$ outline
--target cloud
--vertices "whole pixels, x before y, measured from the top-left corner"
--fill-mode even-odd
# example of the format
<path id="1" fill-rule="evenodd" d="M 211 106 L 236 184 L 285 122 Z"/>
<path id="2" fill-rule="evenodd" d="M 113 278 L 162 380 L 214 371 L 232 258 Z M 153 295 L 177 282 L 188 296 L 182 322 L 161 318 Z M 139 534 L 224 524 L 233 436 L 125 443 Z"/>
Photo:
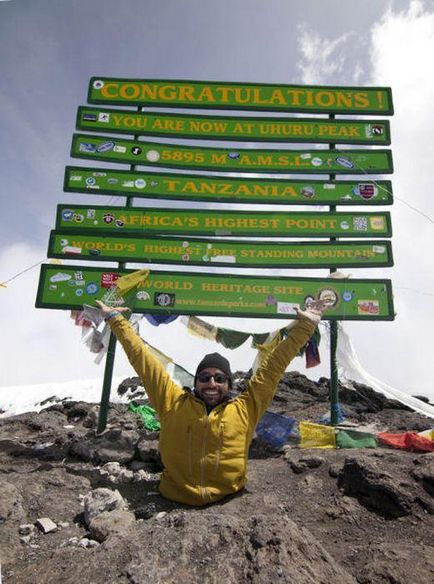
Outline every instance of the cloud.
<path id="1" fill-rule="evenodd" d="M 408 393 L 422 393 L 431 394 L 432 362 L 429 351 L 430 337 L 427 316 L 432 312 L 433 296 L 430 292 L 434 287 L 434 264 L 431 253 L 434 230 L 434 200 L 432 196 L 432 161 L 434 157 L 434 144 L 432 140 L 434 88 L 434 77 L 430 72 L 427 60 L 434 52 L 434 10 L 419 0 L 412 0 L 403 10 L 394 9 L 392 3 L 367 33 L 363 60 L 350 55 L 354 45 L 354 35 L 350 31 L 334 39 L 325 38 L 318 32 L 303 28 L 300 43 L 301 67 L 304 82 L 315 84 L 350 85 L 354 84 L 354 75 L 348 60 L 353 58 L 362 67 L 357 74 L 365 86 L 391 86 L 396 114 L 391 118 L 392 136 L 392 147 L 395 169 L 392 181 L 396 202 L 391 210 L 394 233 L 392 240 L 395 267 L 380 274 L 367 270 L 362 274 L 360 270 L 353 271 L 353 277 L 391 277 L 393 286 L 396 320 L 392 323 L 348 323 L 344 326 L 350 333 L 363 366 L 378 378 Z"/>
<path id="2" fill-rule="evenodd" d="M 25 271 L 25 269 L 36 264 L 45 258 L 45 252 L 41 249 L 36 249 L 26 243 L 16 243 L 4 249 L 0 255 L 0 281 L 6 281 L 20 272 L 24 273 L 8 283 L 6 288 L 0 288 L 0 315 L 3 333 L 0 339 L 0 350 L 2 357 L 1 386 L 41 383 L 48 381 L 67 381 L 73 379 L 89 379 L 103 377 L 103 365 L 94 364 L 94 355 L 90 353 L 81 341 L 80 329 L 73 324 L 68 311 L 36 309 L 35 304 L 39 272 L 38 267 Z M 131 375 L 131 369 L 120 356 L 119 363 L 116 367 L 116 375 Z"/>
<path id="3" fill-rule="evenodd" d="M 355 44 L 356 33 L 352 31 L 346 32 L 334 39 L 329 39 L 322 37 L 320 33 L 312 29 L 306 25 L 298 25 L 298 31 L 300 35 L 299 48 L 301 54 L 301 58 L 298 67 L 304 84 L 325 84 L 336 83 L 335 79 L 341 76 L 348 68 L 349 60 L 349 56 L 354 54 L 353 48 Z M 351 82 L 356 84 L 363 73 L 363 68 L 361 63 L 357 63 L 353 66 Z"/>

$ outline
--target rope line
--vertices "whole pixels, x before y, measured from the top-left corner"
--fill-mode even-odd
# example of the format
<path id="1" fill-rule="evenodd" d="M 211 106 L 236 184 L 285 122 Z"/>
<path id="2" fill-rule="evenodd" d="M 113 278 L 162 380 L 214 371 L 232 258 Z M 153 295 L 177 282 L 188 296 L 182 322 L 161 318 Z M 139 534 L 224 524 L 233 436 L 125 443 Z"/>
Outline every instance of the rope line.
<path id="1" fill-rule="evenodd" d="M 40 265 L 44 262 L 46 258 L 45 258 L 40 261 L 32 265 L 18 273 L 13 276 L 7 280 L 4 281 L 0 283 L 0 287 L 6 287 L 6 284 L 12 281 L 23 274 L 32 269 Z"/>
<path id="2" fill-rule="evenodd" d="M 434 224 L 434 219 L 430 216 L 417 208 L 417 207 L 413 206 L 406 201 L 395 195 L 385 187 L 379 184 L 375 179 L 368 179 L 375 184 L 377 188 L 385 192 L 411 209 L 425 218 L 433 224 Z M 354 163 L 356 167 L 360 170 L 366 175 L 370 174 L 362 167 L 356 163 Z"/>

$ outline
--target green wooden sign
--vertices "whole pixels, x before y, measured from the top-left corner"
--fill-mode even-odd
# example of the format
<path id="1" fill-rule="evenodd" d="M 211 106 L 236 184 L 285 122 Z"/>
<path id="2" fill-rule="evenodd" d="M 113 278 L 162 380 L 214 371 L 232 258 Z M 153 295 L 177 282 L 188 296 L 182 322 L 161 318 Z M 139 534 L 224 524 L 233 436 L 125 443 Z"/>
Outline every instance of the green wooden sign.
<path id="1" fill-rule="evenodd" d="M 334 213 L 322 212 L 294 212 L 290 213 L 274 212 L 217 211 L 211 210 L 199 210 L 111 207 L 80 205 L 62 205 L 57 206 L 56 230 L 64 230 L 91 229 L 101 231 L 126 231 L 150 234 L 205 235 L 228 236 L 285 237 L 329 237 L 333 236 L 354 237 L 391 237 L 390 213 L 385 212 L 360 212 L 356 213 L 338 212 Z"/>
<path id="2" fill-rule="evenodd" d="M 392 155 L 390 150 L 284 150 L 233 149 L 223 148 L 195 147 L 120 139 L 113 137 L 74 134 L 71 151 L 72 157 L 140 165 L 175 168 L 252 172 L 298 173 L 309 174 L 364 174 L 393 173 Z"/>
<path id="3" fill-rule="evenodd" d="M 274 111 L 291 112 L 375 114 L 388 115 L 394 113 L 390 88 L 380 87 L 342 87 L 271 84 L 177 80 L 145 79 L 127 79 L 100 77 L 92 77 L 89 82 L 88 103 L 130 105 L 143 105 L 159 107 L 177 107 Z"/>
<path id="4" fill-rule="evenodd" d="M 169 174 L 100 168 L 71 167 L 67 166 L 65 170 L 64 191 L 73 192 L 130 196 L 145 198 L 186 200 L 195 201 L 216 201 L 220 202 L 308 205 L 389 205 L 393 203 L 392 185 L 390 181 L 342 181 L 334 182 L 253 178 L 241 178 L 173 173 Z"/>
<path id="5" fill-rule="evenodd" d="M 78 107 L 76 126 L 78 130 L 164 137 L 229 140 L 235 141 L 298 142 L 386 145 L 390 145 L 390 130 L 388 121 L 370 120 L 332 120 L 313 118 L 295 118 L 202 116 L 168 113 L 155 113 L 84 107 Z"/>
<path id="6" fill-rule="evenodd" d="M 339 280 L 315 278 L 285 278 L 191 273 L 171 272 L 152 272 L 143 285 L 135 291 L 134 311 L 142 313 L 186 314 L 207 315 L 263 317 L 290 319 L 295 318 L 294 306 L 304 307 L 314 298 L 322 298 L 328 303 L 329 309 L 325 314 L 325 320 L 394 320 L 394 312 L 390 280 Z M 80 266 L 55 266 L 48 264 L 42 266 L 36 302 L 36 308 L 80 309 L 85 304 L 95 304 L 95 300 L 101 298 L 118 277 L 128 271 Z"/>
<path id="7" fill-rule="evenodd" d="M 333 242 L 299 243 L 282 243 L 245 241 L 241 240 L 197 239 L 188 240 L 154 236 L 145 238 L 134 234 L 118 234 L 108 235 L 88 232 L 51 231 L 47 257 L 62 258 L 74 257 L 91 260 L 126 262 L 137 262 L 194 265 L 205 265 L 272 268 L 307 267 L 316 268 L 325 267 L 377 267 L 393 265 L 391 245 L 389 241 L 349 242 L 337 241 Z"/>

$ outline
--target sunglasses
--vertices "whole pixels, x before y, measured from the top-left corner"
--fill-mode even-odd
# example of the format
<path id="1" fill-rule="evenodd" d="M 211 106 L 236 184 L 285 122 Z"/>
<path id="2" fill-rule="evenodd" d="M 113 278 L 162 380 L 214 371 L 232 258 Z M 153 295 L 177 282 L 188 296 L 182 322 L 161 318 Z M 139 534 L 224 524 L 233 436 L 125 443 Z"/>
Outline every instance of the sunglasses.
<path id="1" fill-rule="evenodd" d="M 213 375 L 208 373 L 202 373 L 197 376 L 197 380 L 202 383 L 206 383 L 210 381 L 212 377 L 213 378 L 214 378 L 215 383 L 220 384 L 227 382 L 229 378 L 225 374 L 219 373 Z"/>

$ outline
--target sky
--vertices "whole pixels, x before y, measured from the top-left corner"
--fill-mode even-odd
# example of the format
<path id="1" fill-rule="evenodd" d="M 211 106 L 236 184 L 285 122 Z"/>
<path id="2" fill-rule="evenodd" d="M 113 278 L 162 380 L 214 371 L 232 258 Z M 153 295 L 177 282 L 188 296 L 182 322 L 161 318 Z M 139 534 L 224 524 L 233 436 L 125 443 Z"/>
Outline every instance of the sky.
<path id="1" fill-rule="evenodd" d="M 67 311 L 34 308 L 40 267 L 28 268 L 46 260 L 49 231 L 53 229 L 57 203 L 107 204 L 111 198 L 61 192 L 65 165 L 98 166 L 70 158 L 69 153 L 77 107 L 85 104 L 89 79 L 93 76 L 163 79 L 187 79 L 289 84 L 391 86 L 396 114 L 390 119 L 395 173 L 391 176 L 395 198 L 392 212 L 394 267 L 382 269 L 347 269 L 355 277 L 391 278 L 397 315 L 394 322 L 350 322 L 344 323 L 363 368 L 380 381 L 407 394 L 424 394 L 434 397 L 430 323 L 434 294 L 434 260 L 431 252 L 434 230 L 434 201 L 431 194 L 434 79 L 429 60 L 434 53 L 434 5 L 428 0 L 381 0 L 301 0 L 122 0 L 0 0 L 0 41 L 7 49 L 0 52 L 0 178 L 1 182 L 0 279 L 7 287 L 0 288 L 1 354 L 0 392 L 12 386 L 102 378 L 103 368 L 85 346 Z M 141 336 L 192 372 L 205 352 L 220 351 L 231 360 L 233 369 L 248 370 L 256 354 L 247 344 L 231 352 L 214 343 L 190 337 L 183 325 L 178 321 L 158 328 L 142 323 Z M 205 320 L 229 328 L 258 332 L 274 330 L 283 326 L 282 321 L 211 318 Z M 313 379 L 329 374 L 326 332 L 323 328 L 322 365 L 306 372 Z M 132 371 L 118 348 L 114 376 L 132 375 Z M 306 374 L 303 359 L 296 359 L 291 367 Z M 325 270 L 314 270 L 308 275 L 325 276 Z M 299 275 L 298 270 L 286 270 L 284 276 Z"/>

